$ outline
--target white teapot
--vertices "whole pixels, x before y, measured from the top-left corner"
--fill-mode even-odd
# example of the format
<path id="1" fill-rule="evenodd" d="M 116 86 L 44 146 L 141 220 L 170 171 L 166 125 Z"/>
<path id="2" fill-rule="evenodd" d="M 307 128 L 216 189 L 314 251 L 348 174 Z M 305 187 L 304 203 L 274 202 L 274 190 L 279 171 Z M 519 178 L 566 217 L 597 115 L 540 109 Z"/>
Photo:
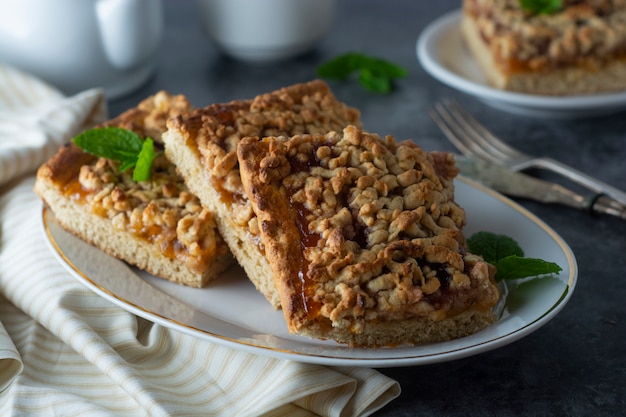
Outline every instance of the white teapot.
<path id="1" fill-rule="evenodd" d="M 147 81 L 154 71 L 156 64 L 156 55 L 161 42 L 163 29 L 162 0 L 0 0 L 0 61 L 37 76 L 68 94 L 73 94 L 92 87 L 103 87 L 108 98 L 115 98 L 131 92 Z"/>

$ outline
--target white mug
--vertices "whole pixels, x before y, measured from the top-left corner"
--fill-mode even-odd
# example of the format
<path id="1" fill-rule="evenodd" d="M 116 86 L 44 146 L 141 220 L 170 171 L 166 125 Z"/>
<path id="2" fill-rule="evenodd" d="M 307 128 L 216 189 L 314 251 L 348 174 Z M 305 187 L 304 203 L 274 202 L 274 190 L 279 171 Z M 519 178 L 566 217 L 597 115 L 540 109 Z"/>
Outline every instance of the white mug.
<path id="1" fill-rule="evenodd" d="M 332 27 L 336 0 L 199 0 L 200 17 L 205 30 L 214 43 L 226 54 L 243 61 L 260 63 L 273 62 L 289 58 L 305 52 L 317 43 L 328 31 Z"/>
<path id="2" fill-rule="evenodd" d="M 156 66 L 156 55 L 162 39 L 163 15 L 161 0 L 0 0 L 0 61 L 41 78 L 67 94 L 73 94 L 92 87 L 102 87 L 109 98 L 117 98 L 138 88 L 152 75 Z"/>

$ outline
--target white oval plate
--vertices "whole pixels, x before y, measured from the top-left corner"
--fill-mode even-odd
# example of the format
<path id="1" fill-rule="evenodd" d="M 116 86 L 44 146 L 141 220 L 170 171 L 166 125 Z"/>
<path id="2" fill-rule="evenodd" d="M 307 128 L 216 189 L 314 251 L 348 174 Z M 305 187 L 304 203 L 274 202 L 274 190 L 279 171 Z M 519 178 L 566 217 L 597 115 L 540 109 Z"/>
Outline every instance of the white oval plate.
<path id="1" fill-rule="evenodd" d="M 248 280 L 243 271 L 237 266 L 231 268 L 221 277 L 205 288 L 196 289 L 174 284 L 130 267 L 66 232 L 59 226 L 50 210 L 43 209 L 43 232 L 56 256 L 72 275 L 91 290 L 127 311 L 167 327 L 206 340 L 246 351 L 289 360 L 329 365 L 388 367 L 426 364 L 462 358 L 506 345 L 535 331 L 554 317 L 565 305 L 571 296 L 577 280 L 577 265 L 571 249 L 556 233 L 540 220 L 520 206 L 503 196 L 467 179 L 457 180 L 456 199 L 466 210 L 468 222 L 465 232 L 467 237 L 480 230 L 506 234 L 514 238 L 525 251 L 526 256 L 535 257 L 558 263 L 564 270 L 557 275 L 538 281 L 533 284 L 509 284 L 507 297 L 498 321 L 482 331 L 470 336 L 447 342 L 405 347 L 373 349 L 351 348 L 329 341 L 316 340 L 289 334 L 281 312 L 273 309 Z"/>
<path id="2" fill-rule="evenodd" d="M 626 92 L 569 96 L 565 97 L 542 96 L 509 92 L 490 87 L 486 78 L 471 54 L 464 44 L 460 30 L 461 10 L 456 10 L 446 14 L 429 24 L 418 37 L 416 48 L 418 60 L 426 71 L 432 76 L 443 83 L 458 90 L 471 95 L 491 106 L 513 113 L 528 116 L 558 118 L 571 118 L 595 116 L 613 113 L 626 109 Z"/>

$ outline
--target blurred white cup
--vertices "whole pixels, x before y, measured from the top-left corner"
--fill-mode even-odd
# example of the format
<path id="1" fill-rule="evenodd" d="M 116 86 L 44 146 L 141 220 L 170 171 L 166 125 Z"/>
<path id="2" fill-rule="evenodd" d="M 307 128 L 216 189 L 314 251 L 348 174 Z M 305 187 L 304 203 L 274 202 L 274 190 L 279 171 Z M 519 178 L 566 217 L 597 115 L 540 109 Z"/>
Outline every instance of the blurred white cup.
<path id="1" fill-rule="evenodd" d="M 0 0 L 0 61 L 30 73 L 48 82 L 67 94 L 73 94 L 92 87 L 103 87 L 108 98 L 115 98 L 131 92 L 147 81 L 154 71 L 163 30 L 162 0 Z"/>
<path id="2" fill-rule="evenodd" d="M 243 61 L 259 63 L 275 62 L 296 56 L 309 50 L 329 31 L 333 22 L 335 7 L 335 0 L 199 0 L 200 17 L 205 30 L 214 43 L 226 54 Z"/>

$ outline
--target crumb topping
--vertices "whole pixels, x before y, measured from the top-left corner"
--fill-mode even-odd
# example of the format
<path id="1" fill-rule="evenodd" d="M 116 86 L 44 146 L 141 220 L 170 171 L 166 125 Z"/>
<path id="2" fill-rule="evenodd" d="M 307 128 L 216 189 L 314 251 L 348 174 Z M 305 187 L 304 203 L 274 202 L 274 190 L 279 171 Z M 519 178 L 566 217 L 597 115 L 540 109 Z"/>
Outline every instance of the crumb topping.
<path id="1" fill-rule="evenodd" d="M 203 272 L 212 259 L 228 251 L 216 229 L 215 220 L 212 213 L 202 207 L 197 197 L 190 192 L 174 166 L 162 153 L 153 161 L 153 173 L 148 181 L 140 182 L 133 181 L 131 171 L 119 172 L 119 163 L 103 158 L 93 158 L 91 162 L 82 165 L 75 181 L 66 185 L 66 193 L 90 206 L 92 211 L 104 217 L 110 218 L 114 227 L 155 243 L 166 257 L 182 259 L 196 272 Z M 174 96 L 162 91 L 143 101 L 135 108 L 104 124 L 108 126 L 117 126 L 132 130 L 141 136 L 154 138 L 157 151 L 162 151 L 161 135 L 166 129 L 166 121 L 170 118 L 191 110 L 192 106 L 183 95 Z"/>
<path id="2" fill-rule="evenodd" d="M 157 143 L 162 144 L 163 142 L 161 138 L 166 129 L 167 120 L 193 110 L 193 107 L 184 95 L 172 95 L 165 91 L 159 91 L 154 95 L 143 100 L 134 108 L 128 110 L 117 117 L 102 124 L 102 126 L 115 126 L 124 128 L 135 132 L 145 137 L 150 137 Z"/>
<path id="3" fill-rule="evenodd" d="M 77 194 L 72 193 L 73 188 L 67 188 L 73 199 L 78 195 L 90 206 L 92 211 L 104 217 L 110 218 L 115 229 L 128 231 L 138 237 L 148 240 L 156 244 L 164 255 L 170 258 L 178 258 L 186 262 L 197 272 L 203 272 L 210 261 L 224 250 L 219 245 L 221 238 L 217 232 L 213 215 L 201 206 L 197 197 L 190 193 L 177 174 L 174 166 L 163 155 L 155 159 L 151 178 L 144 182 L 135 182 L 129 172 L 118 172 L 119 163 L 102 158 L 97 159 L 94 164 L 83 165 L 80 170 L 78 181 L 81 191 Z"/>
<path id="4" fill-rule="evenodd" d="M 257 96 L 255 99 L 215 105 L 197 110 L 189 119 L 176 118 L 171 121 L 171 127 L 194 136 L 194 143 L 188 146 L 195 146 L 214 181 L 213 186 L 220 192 L 222 200 L 230 204 L 232 209 L 232 221 L 249 229 L 252 236 L 259 236 L 258 224 L 243 189 L 237 161 L 237 147 L 242 138 L 249 136 L 291 136 L 304 133 L 321 134 L 336 130 L 340 131 L 349 124 L 360 124 L 359 111 L 338 101 L 324 82 L 314 81 L 300 85 L 284 88 L 278 91 Z"/>
<path id="5" fill-rule="evenodd" d="M 518 0 L 464 0 L 464 12 L 475 19 L 482 38 L 491 49 L 499 65 L 510 71 L 534 70 L 578 64 L 584 64 L 592 68 L 614 58 L 623 58 L 626 54 L 626 0 L 564 0 L 564 9 L 553 14 L 532 14 L 521 9 Z"/>
<path id="6" fill-rule="evenodd" d="M 390 136 L 383 138 L 349 125 L 342 133 L 332 132 L 325 135 L 301 135 L 290 138 L 264 138 L 269 150 L 261 161 L 258 174 L 262 184 L 278 187 L 287 194 L 292 208 L 297 212 L 297 220 L 304 257 L 298 260 L 302 282 L 302 293 L 308 310 L 329 319 L 334 327 L 342 327 L 359 334 L 365 323 L 380 320 L 399 320 L 420 316 L 427 316 L 437 320 L 452 316 L 472 306 L 486 310 L 494 305 L 499 296 L 493 281 L 493 268 L 477 256 L 467 253 L 461 231 L 466 221 L 465 212 L 454 200 L 453 178 L 458 172 L 450 154 L 429 154 L 410 141 L 398 143 Z M 257 203 L 261 212 L 274 202 L 260 199 Z"/>

